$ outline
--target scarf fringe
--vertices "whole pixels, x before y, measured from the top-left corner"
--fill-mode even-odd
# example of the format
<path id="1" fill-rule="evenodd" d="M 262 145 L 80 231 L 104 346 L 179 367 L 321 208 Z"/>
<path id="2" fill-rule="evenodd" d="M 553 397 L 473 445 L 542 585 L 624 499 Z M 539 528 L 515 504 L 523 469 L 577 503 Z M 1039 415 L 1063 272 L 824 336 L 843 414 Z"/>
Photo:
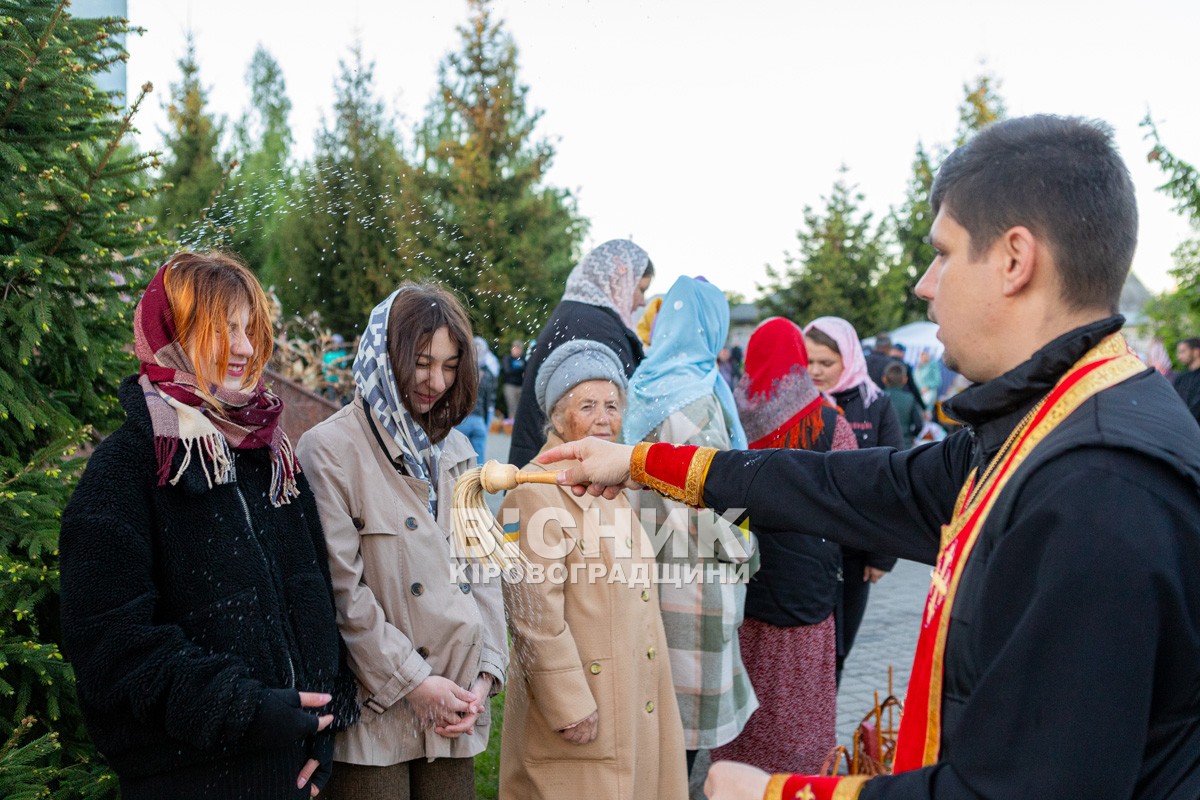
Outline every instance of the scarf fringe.
<path id="1" fill-rule="evenodd" d="M 236 478 L 233 457 L 226 438 L 218 431 L 214 431 L 203 436 L 186 438 L 182 437 L 174 441 L 183 445 L 184 451 L 178 470 L 170 480 L 171 485 L 176 485 L 191 464 L 194 446 L 208 488 L 233 482 Z"/>
<path id="2" fill-rule="evenodd" d="M 756 443 L 756 449 L 784 448 L 791 449 L 811 449 L 825 430 L 825 425 L 820 405 L 813 412 L 800 419 L 797 423 L 790 427 L 777 432 L 761 444 Z"/>

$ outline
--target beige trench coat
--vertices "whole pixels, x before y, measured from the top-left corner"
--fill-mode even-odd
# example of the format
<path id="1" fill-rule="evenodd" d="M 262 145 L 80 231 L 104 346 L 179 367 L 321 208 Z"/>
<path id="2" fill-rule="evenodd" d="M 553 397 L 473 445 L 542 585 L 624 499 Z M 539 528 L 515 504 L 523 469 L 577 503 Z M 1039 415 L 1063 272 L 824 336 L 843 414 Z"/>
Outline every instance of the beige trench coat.
<path id="1" fill-rule="evenodd" d="M 499 795 L 502 800 L 558 799 L 565 796 L 629 800 L 684 800 L 688 795 L 683 733 L 671 677 L 665 637 L 654 585 L 648 581 L 654 570 L 653 547 L 623 495 L 612 501 L 587 496 L 579 498 L 559 487 L 527 484 L 507 494 L 499 516 L 510 536 L 519 530 L 521 548 L 535 566 L 545 569 L 545 580 L 504 585 L 504 595 L 512 632 L 511 678 L 505 700 Z M 556 732 L 597 712 L 598 737 L 584 746 L 567 742 Z M 551 466 L 531 465 L 526 469 L 563 469 L 572 461 Z M 566 581 L 555 581 L 552 574 L 560 569 Z M 561 441 L 551 435 L 547 448 Z"/>
<path id="2" fill-rule="evenodd" d="M 496 676 L 494 691 L 501 689 L 508 660 L 500 580 L 483 581 L 474 567 L 466 567 L 465 578 L 451 552 L 451 499 L 456 476 L 475 465 L 474 451 L 461 433 L 453 430 L 444 441 L 438 481 L 438 517 L 435 521 L 427 507 L 428 482 L 400 475 L 389 460 L 401 457 L 399 449 L 386 433 L 381 437 L 388 451 L 385 455 L 371 430 L 361 402 L 357 399 L 306 433 L 297 444 L 298 456 L 316 497 L 327 544 L 339 626 L 349 651 L 349 663 L 359 682 L 360 722 L 336 737 L 335 760 L 362 765 L 387 766 L 419 758 L 470 757 L 486 749 L 491 715 L 481 714 L 473 734 L 447 739 L 420 725 L 403 697 L 431 674 L 443 676 L 468 689 L 481 671 Z"/>

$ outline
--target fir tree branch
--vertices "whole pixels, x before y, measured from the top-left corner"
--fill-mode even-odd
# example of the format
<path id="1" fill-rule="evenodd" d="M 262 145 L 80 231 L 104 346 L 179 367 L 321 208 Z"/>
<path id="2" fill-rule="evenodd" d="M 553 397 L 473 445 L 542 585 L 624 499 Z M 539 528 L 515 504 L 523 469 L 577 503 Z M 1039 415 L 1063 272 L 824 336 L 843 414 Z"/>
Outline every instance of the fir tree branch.
<path id="1" fill-rule="evenodd" d="M 102 176 L 103 171 L 132 125 L 132 120 L 144 99 L 153 89 L 152 83 L 147 82 L 142 87 L 137 99 L 123 117 L 120 125 L 95 168 L 89 172 L 89 181 L 83 193 L 88 195 L 93 191 L 95 184 Z M 62 230 L 53 244 L 47 251 L 47 256 L 54 256 L 82 213 L 82 206 L 77 206 L 72 209 Z"/>
<path id="2" fill-rule="evenodd" d="M 27 65 L 25 74 L 19 82 L 9 102 L 0 116 L 0 127 L 7 125 L 8 120 L 24 92 L 30 75 L 38 64 L 50 38 L 68 3 L 68 0 L 60 0 L 59 5 L 53 13 L 41 38 L 38 42 L 36 53 Z M 21 23 L 14 19 L 10 24 L 16 25 Z"/>

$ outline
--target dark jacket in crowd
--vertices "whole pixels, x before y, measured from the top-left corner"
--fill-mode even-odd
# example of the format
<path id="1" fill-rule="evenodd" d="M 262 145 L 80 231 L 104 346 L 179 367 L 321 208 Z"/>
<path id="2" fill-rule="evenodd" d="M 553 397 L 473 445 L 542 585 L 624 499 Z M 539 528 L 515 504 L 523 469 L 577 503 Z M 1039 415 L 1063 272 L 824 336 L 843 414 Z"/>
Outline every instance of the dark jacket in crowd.
<path id="1" fill-rule="evenodd" d="M 574 301 L 561 301 L 539 334 L 535 345 L 528 354 L 521 396 L 514 419 L 508 462 L 522 467 L 532 461 L 544 444 L 546 419 L 537 402 L 535 384 L 541 365 L 557 346 L 575 339 L 592 339 L 610 347 L 621 360 L 627 376 L 632 376 L 635 369 L 644 357 L 643 347 L 635 332 L 627 328 L 617 313 L 607 308 Z"/>
<path id="2" fill-rule="evenodd" d="M 760 565 L 748 584 L 745 603 L 745 615 L 778 627 L 791 627 L 817 624 L 827 619 L 837 605 L 840 589 L 841 552 L 838 544 L 828 539 L 798 535 L 790 536 L 771 535 L 758 538 Z M 834 409 L 822 405 L 824 430 L 810 449 L 814 452 L 826 452 L 831 449 L 838 412 Z"/>
<path id="3" fill-rule="evenodd" d="M 526 367 L 526 358 L 524 354 L 518 357 L 513 357 L 511 352 L 504 357 L 502 363 L 503 381 L 504 385 L 522 386 Z"/>
<path id="4" fill-rule="evenodd" d="M 495 406 L 498 380 L 489 370 L 481 366 L 478 371 L 479 374 L 476 403 L 470 414 L 483 418 L 487 422 Z"/>
<path id="5" fill-rule="evenodd" d="M 323 535 L 313 496 L 303 475 L 297 476 L 301 496 L 276 509 L 268 502 L 272 468 L 267 449 L 235 451 L 236 482 L 208 488 L 197 455 L 177 485 L 157 486 L 154 440 L 142 388 L 133 377 L 119 387 L 127 421 L 96 449 L 64 513 L 61 531 L 61 606 L 64 653 L 72 663 L 89 735 L 120 776 L 123 797 L 233 797 L 278 798 L 309 797 L 309 789 L 297 790 L 295 778 L 309 756 L 332 743 L 325 738 L 356 718 L 355 689 L 338 632 Z M 333 693 L 334 728 L 310 737 L 297 730 L 296 715 L 278 705 L 297 701 L 296 690 Z"/>
<path id="6" fill-rule="evenodd" d="M 864 355 L 869 377 L 879 386 L 883 387 L 883 372 L 889 364 L 894 362 L 902 365 L 905 370 L 907 381 L 903 390 L 910 394 L 921 411 L 928 410 L 915 380 L 912 367 L 906 362 L 889 354 L 875 351 L 870 351 Z"/>
<path id="7" fill-rule="evenodd" d="M 1011 478 L 982 528 L 955 595 L 945 647 L 940 758 L 936 765 L 869 781 L 860 800 L 944 798 L 1134 798 L 1158 800 L 1200 797 L 1200 468 L 1200 432 L 1165 378 L 1149 369 L 1087 400 L 1051 432 Z M 950 521 L 955 499 L 972 469 L 983 468 L 1028 411 L 1081 356 L 1124 322 L 1117 316 L 1065 334 L 1001 377 L 966 390 L 948 403 L 950 412 L 968 426 L 942 441 L 901 452 L 874 450 L 817 454 L 791 450 L 717 453 L 708 472 L 703 501 L 713 509 L 749 508 L 760 537 L 806 533 L 931 564 L 937 557 L 942 526 Z"/>
<path id="8" fill-rule="evenodd" d="M 1174 381 L 1174 388 L 1183 400 L 1194 419 L 1200 422 L 1200 370 L 1192 370 L 1178 374 Z"/>
<path id="9" fill-rule="evenodd" d="M 905 449 L 912 447 L 916 437 L 924 426 L 924 418 L 918 405 L 905 387 L 898 387 L 888 386 L 883 389 L 891 403 L 899 421 Z"/>

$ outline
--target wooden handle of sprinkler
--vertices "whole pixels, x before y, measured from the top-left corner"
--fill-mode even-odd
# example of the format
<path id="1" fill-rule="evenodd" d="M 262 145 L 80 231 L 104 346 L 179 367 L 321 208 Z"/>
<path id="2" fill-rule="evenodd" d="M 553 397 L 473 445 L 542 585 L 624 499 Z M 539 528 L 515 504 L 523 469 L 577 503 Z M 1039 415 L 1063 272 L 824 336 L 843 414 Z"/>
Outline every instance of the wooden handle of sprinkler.
<path id="1" fill-rule="evenodd" d="M 513 489 L 518 485 L 524 483 L 557 484 L 557 472 L 553 471 L 535 472 L 522 472 L 515 465 L 501 464 L 494 460 L 490 460 L 483 467 L 480 474 L 480 481 L 484 490 L 490 493 L 496 493 Z"/>

